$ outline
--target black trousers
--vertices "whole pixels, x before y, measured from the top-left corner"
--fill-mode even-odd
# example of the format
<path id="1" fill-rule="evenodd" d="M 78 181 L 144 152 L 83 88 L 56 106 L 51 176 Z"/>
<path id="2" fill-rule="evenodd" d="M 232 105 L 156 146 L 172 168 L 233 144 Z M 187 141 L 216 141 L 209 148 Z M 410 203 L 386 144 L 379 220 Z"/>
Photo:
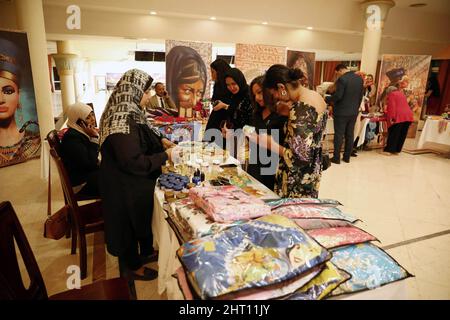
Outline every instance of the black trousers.
<path id="1" fill-rule="evenodd" d="M 92 172 L 87 175 L 86 180 L 86 185 L 77 193 L 82 195 L 100 197 L 99 184 L 99 171 L 98 170 Z"/>
<path id="2" fill-rule="evenodd" d="M 391 126 L 388 130 L 388 135 L 387 144 L 385 148 L 384 149 L 385 152 L 395 153 L 399 153 L 402 149 L 407 136 L 408 131 L 409 127 L 411 124 L 411 122 L 401 122 L 403 123 L 398 123 Z"/>
<path id="3" fill-rule="evenodd" d="M 357 118 L 357 114 L 353 116 L 334 116 L 334 159 L 340 159 L 340 152 L 343 141 L 345 136 L 345 145 L 343 157 L 345 159 L 349 159 L 353 148 L 354 140 L 354 129 Z"/>
<path id="4" fill-rule="evenodd" d="M 153 236 L 149 235 L 148 237 L 144 238 L 137 239 L 133 241 L 124 253 L 119 257 L 119 261 L 120 269 L 126 268 L 134 271 L 138 269 L 142 266 L 142 261 L 140 256 L 147 256 L 151 255 L 154 251 L 153 246 Z"/>

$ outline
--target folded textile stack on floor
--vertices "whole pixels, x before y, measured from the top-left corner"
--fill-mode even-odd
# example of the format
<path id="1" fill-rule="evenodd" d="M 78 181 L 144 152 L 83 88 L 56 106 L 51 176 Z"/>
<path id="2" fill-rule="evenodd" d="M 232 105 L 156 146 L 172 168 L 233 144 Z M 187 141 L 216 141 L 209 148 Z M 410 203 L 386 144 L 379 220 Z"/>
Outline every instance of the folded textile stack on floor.
<path id="1" fill-rule="evenodd" d="M 191 189 L 189 192 L 190 197 L 195 203 L 201 209 L 216 222 L 227 222 L 231 221 L 256 218 L 267 215 L 271 213 L 271 208 L 261 200 L 248 194 L 241 189 L 235 186 L 219 186 L 215 187 L 212 186 L 208 187 L 199 187 Z"/>

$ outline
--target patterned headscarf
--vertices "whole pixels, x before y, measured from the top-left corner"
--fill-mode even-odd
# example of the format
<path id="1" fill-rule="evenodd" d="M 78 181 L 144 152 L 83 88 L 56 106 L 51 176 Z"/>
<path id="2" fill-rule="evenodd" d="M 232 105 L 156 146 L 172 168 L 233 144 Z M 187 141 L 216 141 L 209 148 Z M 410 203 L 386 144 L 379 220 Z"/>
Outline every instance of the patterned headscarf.
<path id="1" fill-rule="evenodd" d="M 99 144 L 101 146 L 108 136 L 117 133 L 130 134 L 130 119 L 139 124 L 149 124 L 146 119 L 145 112 L 140 106 L 140 102 L 144 94 L 144 90 L 149 86 L 153 80 L 151 76 L 141 70 L 133 69 L 126 72 L 121 78 L 115 87 L 113 92 L 110 97 L 100 120 L 100 139 Z"/>

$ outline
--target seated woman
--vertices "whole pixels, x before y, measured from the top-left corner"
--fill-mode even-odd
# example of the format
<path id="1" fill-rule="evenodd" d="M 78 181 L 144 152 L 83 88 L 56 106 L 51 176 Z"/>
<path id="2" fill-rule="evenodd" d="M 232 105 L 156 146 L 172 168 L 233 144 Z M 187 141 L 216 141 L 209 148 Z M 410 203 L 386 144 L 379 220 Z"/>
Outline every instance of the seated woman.
<path id="1" fill-rule="evenodd" d="M 63 137 L 61 145 L 61 157 L 69 176 L 70 181 L 76 193 L 91 196 L 99 196 L 98 181 L 98 175 L 99 165 L 98 156 L 99 152 L 98 137 L 98 133 L 95 127 L 95 115 L 90 106 L 82 103 L 76 103 L 68 107 L 68 129 Z"/>
<path id="2" fill-rule="evenodd" d="M 263 89 L 264 76 L 259 76 L 252 81 L 250 85 L 250 96 L 254 111 L 253 116 L 250 124 L 255 127 L 257 135 L 258 134 L 263 132 L 271 135 L 277 131 L 276 135 L 277 141 L 283 141 L 284 139 L 283 128 L 288 117 L 278 115 L 276 112 L 272 112 L 268 106 L 264 104 Z M 274 190 L 275 177 L 275 173 L 278 162 L 274 163 L 270 163 L 273 158 L 269 150 L 262 151 L 258 149 L 263 148 L 250 144 L 250 159 L 247 172 L 271 190 Z M 267 156 L 267 159 L 261 159 L 261 156 Z M 274 167 L 273 173 L 270 168 Z"/>
<path id="3" fill-rule="evenodd" d="M 327 120 L 327 114 L 326 103 L 318 93 L 301 86 L 302 72 L 298 69 L 291 69 L 283 65 L 273 65 L 266 73 L 263 85 L 264 89 L 268 91 L 271 97 L 271 104 L 275 105 L 279 114 L 288 116 L 288 121 L 284 128 L 285 139 L 280 145 L 270 137 L 266 135 L 268 147 L 281 155 L 280 161 L 275 178 L 275 192 L 282 198 L 295 198 L 306 197 L 317 198 L 320 184 L 322 169 L 322 139 Z"/>

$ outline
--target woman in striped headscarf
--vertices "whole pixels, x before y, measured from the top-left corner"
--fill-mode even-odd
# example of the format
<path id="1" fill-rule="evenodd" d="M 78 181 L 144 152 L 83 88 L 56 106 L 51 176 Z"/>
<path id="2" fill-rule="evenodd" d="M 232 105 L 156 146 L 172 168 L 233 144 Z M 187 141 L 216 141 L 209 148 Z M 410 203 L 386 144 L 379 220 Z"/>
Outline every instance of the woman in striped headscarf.
<path id="1" fill-rule="evenodd" d="M 157 257 L 152 247 L 153 239 L 151 224 L 153 205 L 153 196 L 156 180 L 161 173 L 161 167 L 166 161 L 171 159 L 171 153 L 173 144 L 147 122 L 143 108 L 148 98 L 147 93 L 153 80 L 149 75 L 142 71 L 134 69 L 125 73 L 119 81 L 109 99 L 101 118 L 100 125 L 100 147 L 102 159 L 100 170 L 100 190 L 103 202 L 105 226 L 105 235 L 108 252 L 119 258 L 119 264 L 122 275 L 126 274 L 134 279 L 143 280 L 151 280 L 157 277 L 157 271 L 144 267 L 147 262 L 156 261 Z"/>

